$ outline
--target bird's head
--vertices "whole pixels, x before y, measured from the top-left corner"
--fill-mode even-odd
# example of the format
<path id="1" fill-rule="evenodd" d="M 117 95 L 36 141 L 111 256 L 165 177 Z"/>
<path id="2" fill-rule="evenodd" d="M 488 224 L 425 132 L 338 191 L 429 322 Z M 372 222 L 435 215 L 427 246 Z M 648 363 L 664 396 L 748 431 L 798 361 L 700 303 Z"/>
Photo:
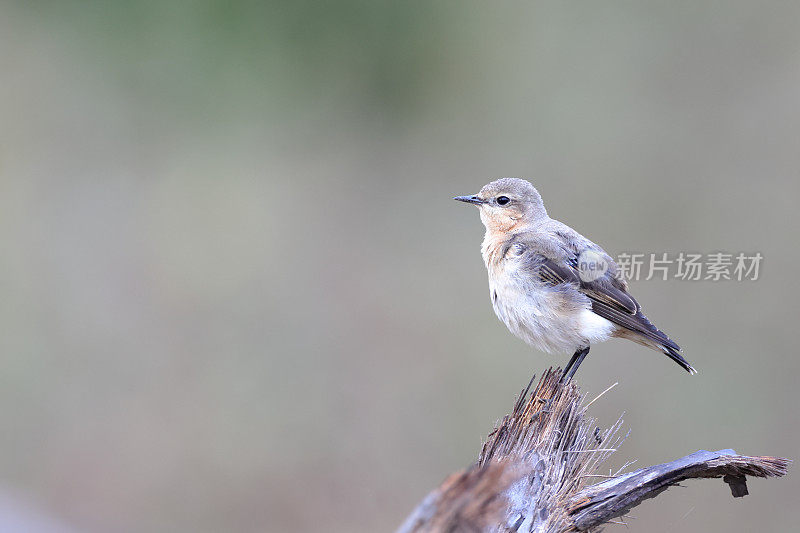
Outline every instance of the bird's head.
<path id="1" fill-rule="evenodd" d="M 489 231 L 508 231 L 517 227 L 522 226 L 548 217 L 540 195 L 530 182 L 517 178 L 503 178 L 491 182 L 484 186 L 478 194 L 469 196 L 458 196 L 453 199 L 475 205 L 479 208 L 482 222 Z"/>

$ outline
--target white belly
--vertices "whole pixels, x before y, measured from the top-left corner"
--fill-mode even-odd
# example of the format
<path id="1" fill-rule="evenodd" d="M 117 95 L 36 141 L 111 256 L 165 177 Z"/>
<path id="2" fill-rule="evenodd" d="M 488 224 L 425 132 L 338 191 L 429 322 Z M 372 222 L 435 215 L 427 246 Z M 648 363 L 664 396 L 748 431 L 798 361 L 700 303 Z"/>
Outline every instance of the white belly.
<path id="1" fill-rule="evenodd" d="M 494 283 L 490 283 L 490 294 L 495 312 L 513 334 L 535 348 L 551 353 L 572 353 L 579 349 L 608 339 L 615 328 L 614 324 L 592 312 L 589 300 L 574 289 L 558 290 L 543 284 L 520 286 L 507 276 L 501 276 Z"/>

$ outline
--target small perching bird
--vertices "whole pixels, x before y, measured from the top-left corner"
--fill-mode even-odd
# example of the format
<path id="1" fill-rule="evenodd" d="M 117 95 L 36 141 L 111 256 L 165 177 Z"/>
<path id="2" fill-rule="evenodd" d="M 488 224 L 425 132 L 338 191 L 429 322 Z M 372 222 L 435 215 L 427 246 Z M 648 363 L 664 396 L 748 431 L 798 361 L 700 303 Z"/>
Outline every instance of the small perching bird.
<path id="1" fill-rule="evenodd" d="M 616 264 L 604 250 L 568 226 L 549 217 L 538 192 L 528 181 L 515 178 L 503 178 L 485 185 L 478 194 L 453 198 L 477 206 L 486 231 L 481 251 L 489 276 L 490 296 L 495 312 L 513 334 L 532 346 L 550 353 L 574 353 L 563 373 L 566 378 L 572 378 L 592 345 L 614 337 L 626 338 L 665 354 L 691 374 L 697 371 L 682 357 L 680 347 L 646 318 L 639 304 L 628 292 L 627 283 L 618 271 Z"/>

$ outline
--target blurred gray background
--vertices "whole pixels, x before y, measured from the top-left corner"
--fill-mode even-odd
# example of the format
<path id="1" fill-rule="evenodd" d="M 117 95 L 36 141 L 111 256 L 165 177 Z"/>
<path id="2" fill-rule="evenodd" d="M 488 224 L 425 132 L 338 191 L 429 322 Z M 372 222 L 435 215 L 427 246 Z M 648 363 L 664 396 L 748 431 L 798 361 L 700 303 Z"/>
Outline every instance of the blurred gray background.
<path id="1" fill-rule="evenodd" d="M 483 231 L 476 211 L 450 200 L 500 176 L 529 177 L 540 190 L 550 211 L 612 252 L 760 252 L 765 256 L 758 282 L 637 281 L 631 288 L 653 320 L 679 342 L 700 373 L 692 378 L 664 357 L 631 343 L 613 341 L 594 347 L 577 377 L 591 397 L 618 380 L 619 385 L 591 408 L 605 427 L 623 413 L 630 436 L 608 466 L 615 469 L 632 457 L 643 467 L 704 448 L 800 458 L 797 328 L 800 147 L 800 4 L 793 2 L 306 2 L 146 2 L 61 0 L 0 3 L 0 219 L 2 299 L 0 306 L 0 530 L 42 532 L 390 531 L 443 477 L 475 460 L 482 440 L 532 374 L 568 359 L 540 354 L 510 335 L 492 312 L 479 246 Z M 633 510 L 629 530 L 652 532 L 792 530 L 800 478 L 793 468 L 784 480 L 750 482 L 751 496 L 734 502 L 722 481 L 691 481 Z"/>

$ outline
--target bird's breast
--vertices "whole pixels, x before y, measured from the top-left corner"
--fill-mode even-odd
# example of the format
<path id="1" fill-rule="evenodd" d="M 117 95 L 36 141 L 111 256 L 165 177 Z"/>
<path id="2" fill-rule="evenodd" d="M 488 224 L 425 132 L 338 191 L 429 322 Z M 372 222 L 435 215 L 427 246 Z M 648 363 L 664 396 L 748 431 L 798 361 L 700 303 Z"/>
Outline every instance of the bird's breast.
<path id="1" fill-rule="evenodd" d="M 609 322 L 594 314 L 587 298 L 569 285 L 554 286 L 546 283 L 512 259 L 498 261 L 490 266 L 488 262 L 490 296 L 495 313 L 513 334 L 535 348 L 552 353 L 572 352 L 595 341 L 605 340 L 613 328 Z M 607 324 L 598 324 L 596 318 Z"/>

